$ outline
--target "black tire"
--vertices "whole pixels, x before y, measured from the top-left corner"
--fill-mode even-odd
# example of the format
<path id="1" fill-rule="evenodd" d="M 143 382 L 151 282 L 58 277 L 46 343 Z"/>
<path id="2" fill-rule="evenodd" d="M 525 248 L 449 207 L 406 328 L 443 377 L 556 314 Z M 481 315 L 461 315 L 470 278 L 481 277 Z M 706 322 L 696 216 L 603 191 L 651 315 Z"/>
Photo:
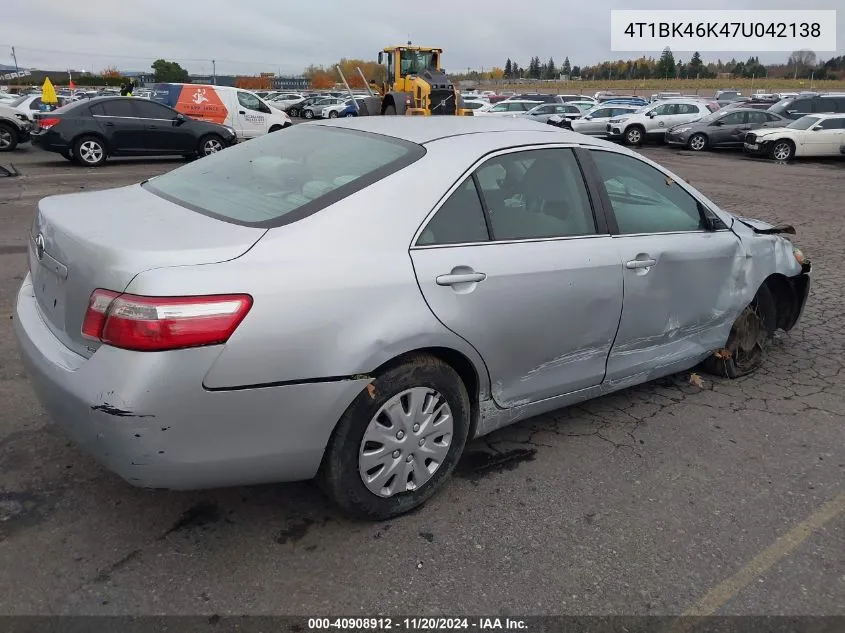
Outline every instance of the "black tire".
<path id="1" fill-rule="evenodd" d="M 225 144 L 222 138 L 216 134 L 206 134 L 199 140 L 197 152 L 198 156 L 203 157 L 216 153 L 225 149 Z"/>
<path id="2" fill-rule="evenodd" d="M 725 348 L 716 352 L 703 361 L 702 369 L 711 374 L 732 379 L 747 375 L 759 368 L 764 362 L 768 345 L 772 338 L 776 329 L 777 317 L 775 299 L 768 287 L 763 284 L 752 301 L 737 318 L 732 327 Z"/>
<path id="3" fill-rule="evenodd" d="M 390 104 L 386 106 L 384 111 L 384 115 L 396 115 L 397 113 L 395 105 L 391 104 Z"/>
<path id="4" fill-rule="evenodd" d="M 793 158 L 795 154 L 795 147 L 793 143 L 785 138 L 774 142 L 770 151 L 771 158 L 775 160 L 784 162 Z"/>
<path id="5" fill-rule="evenodd" d="M 76 140 L 73 149 L 73 157 L 79 164 L 89 167 L 95 167 L 103 165 L 107 158 L 107 154 L 105 142 L 101 138 L 94 136 L 83 136 Z"/>
<path id="6" fill-rule="evenodd" d="M 313 110 L 309 109 L 307 109 L 303 111 L 303 116 L 305 119 L 309 119 L 309 120 L 314 118 L 314 114 Z"/>
<path id="7" fill-rule="evenodd" d="M 18 144 L 18 130 L 8 123 L 0 122 L 0 152 L 9 152 L 15 150 Z"/>
<path id="8" fill-rule="evenodd" d="M 451 366 L 431 356 L 420 355 L 385 370 L 352 402 L 339 421 L 330 440 L 324 456 L 319 478 L 322 489 L 346 513 L 363 520 L 382 521 L 406 513 L 420 506 L 438 491 L 458 463 L 467 440 L 470 425 L 471 405 L 462 380 Z M 389 400 L 406 390 L 416 387 L 427 387 L 439 393 L 450 407 L 453 418 L 452 439 L 446 456 L 428 480 L 415 490 L 401 492 L 389 497 L 378 496 L 366 487 L 359 471 L 359 451 L 366 431 L 371 421 Z"/>
<path id="9" fill-rule="evenodd" d="M 624 138 L 627 145 L 640 145 L 644 142 L 645 136 L 645 131 L 643 127 L 638 125 L 631 125 L 624 133 Z"/>
<path id="10" fill-rule="evenodd" d="M 338 116 L 338 112 L 333 110 L 334 111 L 330 111 L 328 116 L 330 119 L 337 118 Z"/>
<path id="11" fill-rule="evenodd" d="M 299 109 L 295 108 L 291 108 L 288 114 L 292 117 L 298 117 L 299 115 Z"/>
<path id="12" fill-rule="evenodd" d="M 280 130 L 283 129 L 283 126 L 277 125 L 273 125 L 269 130 L 270 133 L 272 133 Z"/>
<path id="13" fill-rule="evenodd" d="M 708 148 L 708 140 L 706 135 L 701 133 L 696 133 L 691 136 L 688 140 L 687 145 L 688 149 L 695 151 L 702 151 Z"/>

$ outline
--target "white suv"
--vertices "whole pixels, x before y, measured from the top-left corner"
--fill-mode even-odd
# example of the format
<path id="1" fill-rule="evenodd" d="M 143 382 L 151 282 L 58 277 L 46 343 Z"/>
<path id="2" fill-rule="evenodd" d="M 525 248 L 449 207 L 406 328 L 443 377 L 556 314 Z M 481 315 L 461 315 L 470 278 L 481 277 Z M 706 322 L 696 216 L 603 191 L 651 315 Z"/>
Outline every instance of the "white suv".
<path id="1" fill-rule="evenodd" d="M 632 114 L 612 119 L 606 125 L 607 136 L 614 140 L 620 139 L 630 145 L 638 145 L 648 138 L 662 138 L 668 129 L 677 125 L 697 120 L 717 110 L 719 106 L 702 100 L 686 99 L 669 99 L 647 106 Z"/>

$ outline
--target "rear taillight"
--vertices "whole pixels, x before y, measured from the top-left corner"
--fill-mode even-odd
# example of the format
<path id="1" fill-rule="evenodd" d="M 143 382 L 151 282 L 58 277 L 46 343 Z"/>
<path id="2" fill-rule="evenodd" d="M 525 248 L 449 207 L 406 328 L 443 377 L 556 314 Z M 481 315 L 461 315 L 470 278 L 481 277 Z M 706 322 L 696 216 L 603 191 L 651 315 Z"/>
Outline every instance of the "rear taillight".
<path id="1" fill-rule="evenodd" d="M 163 351 L 225 343 L 252 307 L 252 298 L 245 294 L 177 297 L 146 297 L 97 289 L 92 293 L 82 327 L 82 335 L 86 338 L 99 341 L 110 346 L 137 351 Z"/>
<path id="2" fill-rule="evenodd" d="M 60 122 L 60 118 L 39 118 L 36 122 L 37 126 L 41 129 L 49 129 Z"/>

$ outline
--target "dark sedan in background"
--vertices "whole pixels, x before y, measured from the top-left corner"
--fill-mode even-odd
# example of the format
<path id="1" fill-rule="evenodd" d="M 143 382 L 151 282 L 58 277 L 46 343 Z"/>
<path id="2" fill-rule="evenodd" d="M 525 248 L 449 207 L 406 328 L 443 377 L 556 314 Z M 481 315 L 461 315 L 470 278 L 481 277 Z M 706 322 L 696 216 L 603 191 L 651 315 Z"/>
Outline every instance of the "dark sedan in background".
<path id="1" fill-rule="evenodd" d="M 669 128 L 664 139 L 668 144 L 685 147 L 694 151 L 698 151 L 718 147 L 742 147 L 746 133 L 752 130 L 763 128 L 783 127 L 791 121 L 777 114 L 752 108 L 733 108 L 729 110 L 719 110 L 698 120 Z"/>
<path id="2" fill-rule="evenodd" d="M 133 97 L 99 97 L 65 106 L 54 111 L 35 115 L 36 128 L 31 137 L 32 144 L 45 150 L 58 153 L 69 160 L 75 160 L 84 166 L 100 166 L 110 156 L 137 156 L 182 155 L 187 157 L 204 156 L 221 150 L 237 142 L 235 131 L 230 127 L 210 122 L 192 119 L 163 104 Z"/>

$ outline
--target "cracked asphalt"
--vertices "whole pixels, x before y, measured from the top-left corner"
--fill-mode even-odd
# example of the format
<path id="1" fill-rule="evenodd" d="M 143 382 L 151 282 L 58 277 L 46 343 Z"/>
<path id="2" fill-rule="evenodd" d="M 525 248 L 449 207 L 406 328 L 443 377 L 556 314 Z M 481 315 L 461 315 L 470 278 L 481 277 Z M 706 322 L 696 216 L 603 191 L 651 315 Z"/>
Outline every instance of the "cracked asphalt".
<path id="1" fill-rule="evenodd" d="M 845 615 L 845 514 L 840 503 L 821 520 L 808 521 L 826 502 L 845 498 L 845 336 L 843 332 L 845 249 L 845 161 L 813 161 L 780 166 L 729 152 L 694 154 L 657 146 L 643 148 L 643 153 L 670 167 L 722 206 L 748 216 L 797 226 L 796 242 L 814 262 L 813 288 L 803 320 L 791 334 L 779 336 L 762 371 L 735 381 L 704 376 L 701 388 L 681 374 L 508 427 L 472 445 L 447 489 L 414 514 L 381 524 L 355 523 L 336 513 L 311 482 L 192 493 L 151 492 L 132 488 L 82 454 L 51 425 L 34 398 L 18 357 L 10 320 L 14 296 L 26 269 L 25 244 L 35 202 L 46 195 L 129 184 L 180 165 L 182 160 L 122 160 L 98 169 L 83 169 L 27 146 L 12 154 L 0 154 L 0 164 L 16 163 L 23 176 L 0 179 L 0 587 L 0 614 L 418 614 L 682 614 L 703 599 L 718 614 Z"/>

